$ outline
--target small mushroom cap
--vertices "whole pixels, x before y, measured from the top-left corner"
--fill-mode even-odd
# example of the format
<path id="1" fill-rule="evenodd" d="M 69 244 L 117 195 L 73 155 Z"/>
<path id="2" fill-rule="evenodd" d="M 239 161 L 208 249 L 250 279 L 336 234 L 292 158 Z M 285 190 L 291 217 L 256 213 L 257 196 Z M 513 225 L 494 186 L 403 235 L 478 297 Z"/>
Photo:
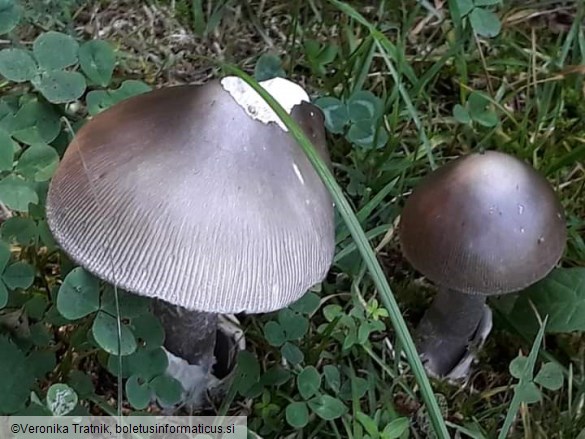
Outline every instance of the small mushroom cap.
<path id="1" fill-rule="evenodd" d="M 302 150 L 266 108 L 258 108 L 258 99 L 248 99 L 253 90 L 239 85 L 235 91 L 233 80 L 166 88 L 131 98 L 97 115 L 78 132 L 69 146 L 51 183 L 47 200 L 47 215 L 50 228 L 62 248 L 75 261 L 100 278 L 131 292 L 160 299 L 190 309 L 217 313 L 266 312 L 282 308 L 301 297 L 309 288 L 322 280 L 330 267 L 334 251 L 334 219 L 332 202 L 329 193 Z M 327 162 L 323 114 L 302 96 L 294 106 L 287 102 L 292 115 Z M 285 84 L 280 80 L 271 84 L 281 87 Z"/>
<path id="2" fill-rule="evenodd" d="M 404 255 L 413 266 L 433 282 L 461 292 L 494 295 L 517 291 L 545 277 L 558 262 L 564 251 L 566 240 L 566 225 L 562 207 L 548 181 L 527 164 L 507 154 L 491 151 L 463 156 L 425 176 L 407 200 L 401 216 L 399 235 Z"/>

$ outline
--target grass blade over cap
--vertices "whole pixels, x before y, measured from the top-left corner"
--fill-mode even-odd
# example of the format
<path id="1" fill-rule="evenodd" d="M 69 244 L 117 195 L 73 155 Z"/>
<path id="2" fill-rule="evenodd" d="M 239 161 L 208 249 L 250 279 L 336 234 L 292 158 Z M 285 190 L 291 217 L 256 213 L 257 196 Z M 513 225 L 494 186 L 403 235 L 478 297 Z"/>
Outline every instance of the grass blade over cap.
<path id="1" fill-rule="evenodd" d="M 394 329 L 406 355 L 415 377 L 420 387 L 423 400 L 426 404 L 433 427 L 439 438 L 449 438 L 449 434 L 433 391 L 406 324 L 387 280 L 372 248 L 356 216 L 333 175 L 314 149 L 311 143 L 302 130 L 280 104 L 251 77 L 237 67 L 224 63 L 223 68 L 230 73 L 238 76 L 248 84 L 265 100 L 287 127 L 291 134 L 305 153 L 331 194 L 336 206 L 343 218 L 362 256 L 374 283 L 378 291 L 382 302 L 387 309 Z"/>

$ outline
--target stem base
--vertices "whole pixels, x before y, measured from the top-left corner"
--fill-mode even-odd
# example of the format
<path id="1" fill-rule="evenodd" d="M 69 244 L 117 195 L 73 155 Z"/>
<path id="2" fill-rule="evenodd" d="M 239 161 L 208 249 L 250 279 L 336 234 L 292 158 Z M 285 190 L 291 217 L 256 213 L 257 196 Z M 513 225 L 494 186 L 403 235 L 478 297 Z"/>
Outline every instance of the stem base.
<path id="1" fill-rule="evenodd" d="M 428 373 L 434 377 L 456 380 L 464 379 L 468 376 L 471 364 L 475 358 L 475 353 L 482 345 L 492 328 L 492 318 L 491 311 L 485 302 L 486 296 L 474 294 L 466 294 L 447 289 L 440 289 L 434 301 L 423 317 L 417 329 L 417 348 L 424 366 Z"/>

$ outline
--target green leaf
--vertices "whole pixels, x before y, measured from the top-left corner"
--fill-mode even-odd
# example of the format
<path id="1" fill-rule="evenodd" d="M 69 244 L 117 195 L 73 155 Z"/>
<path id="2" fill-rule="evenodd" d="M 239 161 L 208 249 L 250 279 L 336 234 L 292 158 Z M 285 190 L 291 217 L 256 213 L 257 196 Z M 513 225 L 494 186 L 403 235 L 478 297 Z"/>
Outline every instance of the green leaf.
<path id="1" fill-rule="evenodd" d="M 48 226 L 46 219 L 38 220 L 38 232 L 41 242 L 47 247 L 48 251 L 52 251 L 57 248 L 57 244 Z"/>
<path id="2" fill-rule="evenodd" d="M 83 397 L 91 395 L 95 392 L 93 384 L 92 378 L 85 373 L 78 370 L 72 370 L 69 375 L 69 379 L 68 382 L 70 386 L 74 388 L 79 396 Z"/>
<path id="3" fill-rule="evenodd" d="M 51 351 L 41 350 L 35 350 L 28 355 L 28 360 L 32 366 L 33 372 L 37 379 L 42 379 L 55 368 L 57 363 L 55 354 Z"/>
<path id="4" fill-rule="evenodd" d="M 333 420 L 343 416 L 347 412 L 347 408 L 341 400 L 332 397 L 328 395 L 320 395 L 307 402 L 311 410 L 320 417 L 325 420 Z"/>
<path id="5" fill-rule="evenodd" d="M 123 378 L 127 378 L 134 373 L 130 371 L 128 359 L 140 351 L 136 351 L 136 352 L 128 356 L 119 357 L 116 355 L 109 355 L 106 364 L 107 369 L 112 375 L 117 376 L 121 376 Z M 120 369 L 122 373 L 120 374 Z"/>
<path id="6" fill-rule="evenodd" d="M 182 394 L 183 390 L 181 384 L 175 379 L 166 375 L 162 375 L 155 378 L 151 381 L 150 386 L 154 392 L 159 402 L 164 406 L 170 406 L 176 404 L 181 401 Z"/>
<path id="7" fill-rule="evenodd" d="M 473 10 L 474 6 L 473 0 L 455 0 L 457 4 L 460 14 L 461 18 L 467 15 Z"/>
<path id="8" fill-rule="evenodd" d="M 251 353 L 247 351 L 241 351 L 238 355 L 236 363 L 236 369 L 234 381 L 234 388 L 242 395 L 258 382 L 260 377 L 260 366 L 256 357 Z"/>
<path id="9" fill-rule="evenodd" d="M 342 314 L 343 310 L 341 306 L 336 304 L 329 304 L 331 305 L 326 305 L 323 309 L 323 314 L 325 318 L 328 322 L 332 322 L 338 317 Z"/>
<path id="10" fill-rule="evenodd" d="M 255 399 L 261 396 L 263 392 L 263 385 L 259 382 L 255 382 L 257 383 L 252 383 L 252 385 L 247 388 L 243 393 L 242 391 L 242 396 L 243 396 L 248 399 L 251 400 Z"/>
<path id="11" fill-rule="evenodd" d="M 488 96 L 480 92 L 475 91 L 470 94 L 468 100 L 469 114 L 472 119 L 478 123 L 486 127 L 493 127 L 497 125 L 498 121 L 498 116 L 492 109 L 490 100 Z"/>
<path id="12" fill-rule="evenodd" d="M 286 73 L 282 67 L 282 63 L 279 57 L 275 55 L 271 54 L 264 54 L 259 57 L 256 63 L 254 71 L 254 75 L 257 81 L 263 81 L 271 79 L 278 77 L 285 77 Z"/>
<path id="13" fill-rule="evenodd" d="M 83 94 L 86 88 L 85 78 L 80 73 L 76 72 L 60 71 L 50 71 L 42 75 L 39 81 L 34 83 L 36 87 L 48 101 L 56 104 L 72 102 L 80 98 Z"/>
<path id="14" fill-rule="evenodd" d="M 119 88 L 110 92 L 114 98 L 116 103 L 127 99 L 131 97 L 146 93 L 152 90 L 150 86 L 143 82 L 138 80 L 125 80 L 120 86 Z"/>
<path id="15" fill-rule="evenodd" d="M 376 126 L 372 125 L 372 121 L 367 120 L 363 120 L 352 124 L 347 134 L 348 140 L 358 146 L 368 149 L 375 149 L 383 147 L 387 142 L 389 137 L 385 129 L 381 125 L 376 132 Z"/>
<path id="16" fill-rule="evenodd" d="M 25 302 L 24 307 L 29 317 L 36 320 L 42 320 L 47 309 L 49 305 L 49 301 L 48 297 L 44 294 L 34 294 L 30 299 Z M 46 329 L 45 325 L 42 327 Z"/>
<path id="17" fill-rule="evenodd" d="M 510 374 L 514 377 L 518 379 L 522 379 L 527 364 L 528 362 L 528 358 L 520 354 L 510 362 L 509 369 Z"/>
<path id="18" fill-rule="evenodd" d="M 26 178 L 36 181 L 46 181 L 51 178 L 59 163 L 59 156 L 56 150 L 50 146 L 45 144 L 34 144 L 27 148 L 22 154 L 15 169 L 18 172 Z"/>
<path id="19" fill-rule="evenodd" d="M 75 39 L 65 34 L 53 31 L 48 31 L 40 34 L 33 43 L 33 53 L 39 65 L 48 71 L 53 70 L 59 70 L 68 67 L 77 63 L 78 55 L 79 45 Z"/>
<path id="20" fill-rule="evenodd" d="M 6 268 L 2 277 L 4 282 L 9 289 L 13 290 L 18 288 L 23 289 L 27 289 L 33 284 L 35 275 L 35 270 L 33 266 L 25 262 L 17 262 L 10 265 Z"/>
<path id="21" fill-rule="evenodd" d="M 368 321 L 364 321 L 359 327 L 357 335 L 357 342 L 362 345 L 366 344 L 368 342 L 371 331 L 372 333 L 372 328 L 369 322 Z"/>
<path id="22" fill-rule="evenodd" d="M 304 355 L 300 349 L 295 345 L 287 341 L 281 348 L 281 355 L 289 362 L 294 365 L 301 363 L 304 359 Z"/>
<path id="23" fill-rule="evenodd" d="M 278 314 L 278 320 L 284 332 L 285 337 L 287 341 L 299 340 L 306 334 L 309 324 L 308 320 L 303 316 L 287 308 L 284 308 Z"/>
<path id="24" fill-rule="evenodd" d="M 327 385 L 334 393 L 338 393 L 340 391 L 341 383 L 341 379 L 339 370 L 337 366 L 331 365 L 327 365 L 323 368 L 325 379 Z"/>
<path id="25" fill-rule="evenodd" d="M 311 366 L 307 366 L 297 377 L 297 387 L 301 396 L 305 399 L 308 399 L 315 395 L 318 392 L 321 385 L 321 376 L 315 367 Z"/>
<path id="26" fill-rule="evenodd" d="M 501 32 L 501 22 L 496 14 L 486 9 L 478 7 L 472 10 L 469 16 L 470 22 L 475 33 L 484 37 L 495 37 Z"/>
<path id="27" fill-rule="evenodd" d="M 93 116 L 118 103 L 130 97 L 145 93 L 152 89 L 146 84 L 140 81 L 132 80 L 128 80 L 123 82 L 121 86 L 118 89 L 109 91 L 99 90 L 88 92 L 86 100 L 89 114 Z"/>
<path id="28" fill-rule="evenodd" d="M 309 420 L 309 412 L 306 403 L 302 402 L 292 402 L 287 406 L 285 411 L 285 415 L 287 422 L 291 427 L 299 429 L 304 427 L 308 424 Z"/>
<path id="29" fill-rule="evenodd" d="M 359 377 L 353 377 L 349 380 L 345 381 L 341 387 L 339 394 L 339 397 L 346 400 L 351 400 L 354 398 L 360 399 L 365 396 L 370 386 L 368 381 L 366 379 Z"/>
<path id="30" fill-rule="evenodd" d="M 552 271 L 546 278 L 530 287 L 519 295 L 514 305 L 508 315 L 508 319 L 514 321 L 518 328 L 529 334 L 535 334 L 539 326 L 538 320 L 534 313 L 534 307 L 541 318 L 548 314 L 547 333 L 567 333 L 575 331 L 585 331 L 585 268 L 581 267 L 573 268 L 559 268 Z"/>
<path id="31" fill-rule="evenodd" d="M 360 411 L 358 411 L 355 416 L 359 423 L 363 426 L 367 433 L 371 438 L 379 438 L 379 433 L 377 423 L 376 421 Z"/>
<path id="32" fill-rule="evenodd" d="M 45 315 L 45 321 L 50 324 L 56 326 L 63 326 L 67 325 L 71 322 L 64 318 L 58 311 L 56 305 L 50 306 Z M 59 288 L 55 287 L 51 289 L 51 293 L 53 296 L 57 294 L 58 289 Z"/>
<path id="33" fill-rule="evenodd" d="M 51 106 L 35 99 L 28 102 L 21 107 L 17 113 L 11 125 L 11 135 L 18 140 L 29 145 L 40 143 L 50 143 L 57 138 L 61 129 L 61 124 L 59 116 Z"/>
<path id="34" fill-rule="evenodd" d="M 92 328 L 93 335 L 98 345 L 108 353 L 118 356 L 118 352 L 123 356 L 129 355 L 136 351 L 137 345 L 136 341 L 132 332 L 122 321 L 120 330 L 121 334 L 120 340 L 118 338 L 118 323 L 116 318 L 100 310 L 96 316 Z M 120 347 L 118 345 L 118 341 L 120 341 Z"/>
<path id="35" fill-rule="evenodd" d="M 267 342 L 271 345 L 277 347 L 282 346 L 286 342 L 286 338 L 283 330 L 280 324 L 274 321 L 268 321 L 264 326 L 264 335 Z"/>
<path id="36" fill-rule="evenodd" d="M 562 368 L 560 367 L 558 363 L 552 362 L 548 362 L 543 365 L 539 371 L 533 381 L 549 390 L 555 391 L 560 389 L 562 387 L 564 379 Z"/>
<path id="37" fill-rule="evenodd" d="M 61 315 L 69 320 L 75 320 L 86 316 L 94 312 L 98 311 L 100 305 L 99 284 L 98 280 L 82 268 L 78 266 L 68 273 L 59 289 L 57 296 L 56 306 Z"/>
<path id="38" fill-rule="evenodd" d="M 128 372 L 131 374 L 136 374 L 148 380 L 162 374 L 167 370 L 168 364 L 168 356 L 162 348 L 156 348 L 158 349 L 149 350 L 139 349 L 134 353 L 126 357 L 123 357 L 127 364 Z M 117 357 L 113 356 L 109 358 L 112 358 L 117 362 Z"/>
<path id="39" fill-rule="evenodd" d="M 501 4 L 502 0 L 474 0 L 475 7 L 476 6 L 490 6 L 497 5 Z"/>
<path id="40" fill-rule="evenodd" d="M 325 125 L 328 131 L 335 134 L 342 134 L 345 126 L 349 123 L 349 114 L 346 105 L 340 100 L 334 97 L 324 97 L 316 100 L 315 105 L 319 106 L 324 113 L 325 121 Z"/>
<path id="41" fill-rule="evenodd" d="M 134 318 L 140 316 L 149 312 L 149 308 L 151 304 L 151 299 L 118 289 L 117 291 L 118 299 L 118 310 L 116 307 L 116 300 L 115 291 L 113 287 L 108 286 L 102 294 L 101 301 L 101 309 L 115 316 L 119 312 L 120 317 L 125 318 Z"/>
<path id="42" fill-rule="evenodd" d="M 79 48 L 79 61 L 81 69 L 86 76 L 95 84 L 104 87 L 110 83 L 115 66 L 116 58 L 113 48 L 108 42 L 101 40 L 93 40 L 85 43 Z"/>
<path id="43" fill-rule="evenodd" d="M 48 347 L 53 340 L 52 334 L 46 326 L 42 322 L 38 322 L 30 326 L 30 339 L 36 346 L 41 347 Z"/>
<path id="44" fill-rule="evenodd" d="M 304 45 L 305 52 L 308 57 L 313 58 L 317 58 L 320 50 L 321 46 L 318 41 L 311 39 L 312 40 L 307 40 Z"/>
<path id="45" fill-rule="evenodd" d="M 381 100 L 371 92 L 366 90 L 362 90 L 354 93 L 348 100 L 347 107 L 349 118 L 352 122 L 367 121 L 371 124 L 374 125 L 383 113 L 383 104 Z"/>
<path id="46" fill-rule="evenodd" d="M 310 291 L 305 294 L 297 301 L 290 305 L 290 308 L 294 311 L 301 314 L 310 315 L 318 309 L 320 305 L 320 297 L 316 294 Z"/>
<path id="47" fill-rule="evenodd" d="M 304 45 L 304 51 L 307 58 L 313 71 L 320 75 L 326 75 L 326 66 L 335 60 L 337 56 L 338 50 L 337 46 L 333 44 L 325 44 L 321 45 L 319 41 L 313 40 L 307 40 Z"/>
<path id="48" fill-rule="evenodd" d="M 8 133 L 2 129 L 0 129 L 0 172 L 4 171 L 8 171 L 13 168 L 14 160 L 14 145 L 12 140 Z"/>
<path id="49" fill-rule="evenodd" d="M 9 297 L 9 293 L 6 287 L 2 281 L 0 281 L 0 309 L 2 309 L 7 305 Z"/>
<path id="50" fill-rule="evenodd" d="M 150 403 L 152 396 L 152 391 L 148 383 L 141 377 L 137 375 L 132 375 L 127 381 L 125 386 L 126 394 L 128 401 L 133 407 L 134 409 L 141 410 L 145 409 Z"/>
<path id="51" fill-rule="evenodd" d="M 32 80 L 37 72 L 37 66 L 35 61 L 29 52 L 25 50 L 14 48 L 8 48 L 0 51 L 0 75 L 4 76 L 7 80 L 18 83 Z"/>
<path id="52" fill-rule="evenodd" d="M 0 414 L 12 414 L 22 408 L 29 397 L 32 385 L 34 384 L 34 376 L 26 357 L 23 352 L 5 337 L 0 337 L 0 396 Z"/>
<path id="53" fill-rule="evenodd" d="M 90 116 L 94 116 L 114 105 L 116 102 L 110 91 L 101 90 L 94 90 L 87 93 L 86 100 L 87 109 Z"/>
<path id="54" fill-rule="evenodd" d="M 290 371 L 279 366 L 274 366 L 266 371 L 262 376 L 260 381 L 263 385 L 272 386 L 279 386 L 289 381 L 291 377 L 291 373 Z"/>
<path id="55" fill-rule="evenodd" d="M 0 227 L 2 238 L 9 242 L 14 242 L 24 246 L 28 246 L 36 242 L 38 232 L 36 222 L 30 218 L 15 216 L 4 221 Z"/>
<path id="56" fill-rule="evenodd" d="M 21 17 L 21 9 L 18 4 L 17 0 L 0 0 L 0 35 L 5 34 L 11 31 L 18 23 Z"/>
<path id="57" fill-rule="evenodd" d="M 517 394 L 519 399 L 526 404 L 530 404 L 538 402 L 542 399 L 542 395 L 540 391 L 536 385 L 532 382 L 522 382 L 515 386 L 515 391 Z"/>
<path id="58" fill-rule="evenodd" d="M 453 111 L 453 115 L 456 120 L 460 123 L 464 124 L 468 124 L 471 123 L 471 117 L 468 111 L 462 105 L 458 104 L 454 106 Z"/>
<path id="59" fill-rule="evenodd" d="M 409 419 L 405 417 L 401 417 L 393 420 L 385 427 L 381 434 L 381 439 L 397 439 L 403 436 L 409 427 Z"/>
<path id="60" fill-rule="evenodd" d="M 71 412 L 77 405 L 78 401 L 78 396 L 72 388 L 65 384 L 58 383 L 50 386 L 47 393 L 47 406 L 54 416 L 64 416 Z"/>
<path id="61" fill-rule="evenodd" d="M 24 180 L 14 175 L 10 175 L 0 180 L 0 200 L 10 209 L 21 212 L 27 212 L 30 204 L 35 204 L 39 201 L 38 196 L 32 185 Z"/>
<path id="62" fill-rule="evenodd" d="M 0 274 L 3 273 L 11 257 L 11 250 L 9 245 L 5 242 L 1 240 L 0 241 Z"/>
<path id="63" fill-rule="evenodd" d="M 134 335 L 142 349 L 149 350 L 160 348 L 163 344 L 165 337 L 164 329 L 158 319 L 150 313 L 141 315 L 132 319 L 131 324 Z"/>

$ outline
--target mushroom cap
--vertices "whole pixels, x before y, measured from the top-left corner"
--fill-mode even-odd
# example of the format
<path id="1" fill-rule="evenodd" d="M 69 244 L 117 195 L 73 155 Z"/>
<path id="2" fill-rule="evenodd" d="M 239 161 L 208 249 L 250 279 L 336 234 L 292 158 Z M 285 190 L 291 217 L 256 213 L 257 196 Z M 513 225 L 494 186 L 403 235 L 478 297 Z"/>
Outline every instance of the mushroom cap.
<path id="1" fill-rule="evenodd" d="M 298 144 L 279 124 L 253 89 L 231 78 L 220 82 L 164 88 L 128 99 L 99 114 L 81 128 L 70 144 L 51 182 L 47 199 L 48 224 L 60 246 L 76 262 L 98 277 L 131 292 L 161 299 L 188 309 L 219 313 L 266 312 L 286 307 L 325 277 L 331 265 L 334 251 L 334 213 L 330 194 Z M 328 164 L 323 115 L 318 108 L 309 103 L 303 97 L 284 104 Z M 282 86 L 297 85 L 282 79 L 271 84 L 283 94 Z"/>
<path id="2" fill-rule="evenodd" d="M 420 272 L 435 283 L 461 292 L 494 295 L 517 291 L 545 277 L 562 257 L 566 241 L 566 226 L 562 206 L 548 181 L 530 166 L 516 158 L 500 152 L 489 151 L 460 157 L 424 177 L 408 199 L 401 215 L 399 234 L 403 252 L 407 260 Z"/>

